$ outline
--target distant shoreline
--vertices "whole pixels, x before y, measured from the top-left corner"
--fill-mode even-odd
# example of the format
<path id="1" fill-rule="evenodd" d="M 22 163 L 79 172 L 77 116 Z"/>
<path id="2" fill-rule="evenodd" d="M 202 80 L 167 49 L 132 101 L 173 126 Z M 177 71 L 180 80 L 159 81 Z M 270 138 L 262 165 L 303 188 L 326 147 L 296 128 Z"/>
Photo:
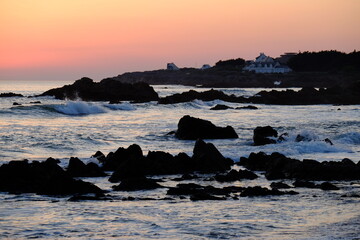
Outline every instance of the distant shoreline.
<path id="1" fill-rule="evenodd" d="M 139 72 L 131 72 L 122 74 L 115 77 L 107 78 L 120 81 L 126 83 L 144 82 L 153 85 L 179 85 L 216 88 L 280 88 L 305 87 L 326 88 L 336 86 L 344 86 L 360 80 L 360 72 L 294 72 L 282 74 L 265 74 L 226 70 L 212 69 L 201 70 L 190 68 L 184 68 L 176 71 L 166 70 L 159 70 Z"/>

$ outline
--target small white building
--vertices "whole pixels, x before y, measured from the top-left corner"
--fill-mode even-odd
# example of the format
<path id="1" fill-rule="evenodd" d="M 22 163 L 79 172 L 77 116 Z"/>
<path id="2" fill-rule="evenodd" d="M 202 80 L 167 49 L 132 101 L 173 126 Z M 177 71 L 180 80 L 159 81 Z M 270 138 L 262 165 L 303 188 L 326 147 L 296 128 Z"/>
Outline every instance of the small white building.
<path id="1" fill-rule="evenodd" d="M 167 70 L 179 70 L 179 68 L 173 63 L 167 63 Z"/>
<path id="2" fill-rule="evenodd" d="M 284 65 L 282 65 L 277 61 L 270 57 L 265 55 L 264 53 L 260 53 L 260 55 L 253 61 L 248 62 L 248 63 L 243 69 L 243 70 L 248 71 L 253 71 L 256 73 L 284 73 L 291 72 L 291 70 L 288 66 Z"/>

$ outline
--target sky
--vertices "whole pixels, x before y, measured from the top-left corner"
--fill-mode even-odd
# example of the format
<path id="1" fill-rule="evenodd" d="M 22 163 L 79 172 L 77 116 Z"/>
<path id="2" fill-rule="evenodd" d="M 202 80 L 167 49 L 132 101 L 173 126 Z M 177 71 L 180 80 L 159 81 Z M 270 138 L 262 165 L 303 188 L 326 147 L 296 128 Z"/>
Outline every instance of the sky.
<path id="1" fill-rule="evenodd" d="M 0 0 L 0 80 L 75 80 L 85 76 L 92 78 L 96 81 L 128 72 L 164 69 L 167 62 L 173 62 L 179 67 L 200 67 L 204 64 L 214 65 L 217 61 L 236 58 L 253 59 L 261 52 L 276 58 L 285 52 L 335 50 L 350 52 L 360 49 L 360 0 L 198 0 L 183 0 L 179 1 L 157 0 Z"/>

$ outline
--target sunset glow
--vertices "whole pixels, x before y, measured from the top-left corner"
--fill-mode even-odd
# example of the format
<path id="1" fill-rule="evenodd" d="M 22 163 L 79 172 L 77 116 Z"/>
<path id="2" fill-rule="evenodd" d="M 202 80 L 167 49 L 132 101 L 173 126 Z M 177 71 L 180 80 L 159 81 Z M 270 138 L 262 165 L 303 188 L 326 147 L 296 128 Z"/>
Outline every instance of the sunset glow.
<path id="1" fill-rule="evenodd" d="M 83 76 L 88 76 L 97 80 L 130 71 L 141 71 L 165 68 L 167 62 L 174 62 L 181 67 L 199 67 L 203 64 L 212 64 L 222 59 L 237 58 L 254 59 L 260 51 L 275 57 L 285 52 L 329 50 L 333 49 L 346 52 L 360 49 L 360 0 L 297 0 L 293 1 L 283 0 L 234 0 L 218 1 L 214 0 L 152 1 L 139 0 L 129 1 L 107 0 L 103 1 L 97 0 L 54 0 L 50 1 L 40 0 L 24 1 L 2 0 L 0 4 L 0 80 L 53 79 L 77 79 Z"/>

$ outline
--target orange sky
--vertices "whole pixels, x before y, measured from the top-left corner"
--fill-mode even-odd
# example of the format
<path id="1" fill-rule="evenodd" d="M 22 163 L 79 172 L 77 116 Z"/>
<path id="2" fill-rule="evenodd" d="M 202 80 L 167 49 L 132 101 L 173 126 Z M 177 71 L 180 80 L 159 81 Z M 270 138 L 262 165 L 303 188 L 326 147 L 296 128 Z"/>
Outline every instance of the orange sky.
<path id="1" fill-rule="evenodd" d="M 180 1 L 158 0 L 129 0 L 0 0 L 0 80 L 28 80 L 75 80 L 86 75 L 97 80 L 130 71 L 141 71 L 165 68 L 167 62 L 174 62 L 180 67 L 200 67 L 204 64 L 213 64 L 219 60 L 241 57 L 247 59 L 254 59 L 261 51 L 275 58 L 284 52 L 335 50 L 347 52 L 360 49 L 360 0 L 210 0 L 184 0 Z"/>

